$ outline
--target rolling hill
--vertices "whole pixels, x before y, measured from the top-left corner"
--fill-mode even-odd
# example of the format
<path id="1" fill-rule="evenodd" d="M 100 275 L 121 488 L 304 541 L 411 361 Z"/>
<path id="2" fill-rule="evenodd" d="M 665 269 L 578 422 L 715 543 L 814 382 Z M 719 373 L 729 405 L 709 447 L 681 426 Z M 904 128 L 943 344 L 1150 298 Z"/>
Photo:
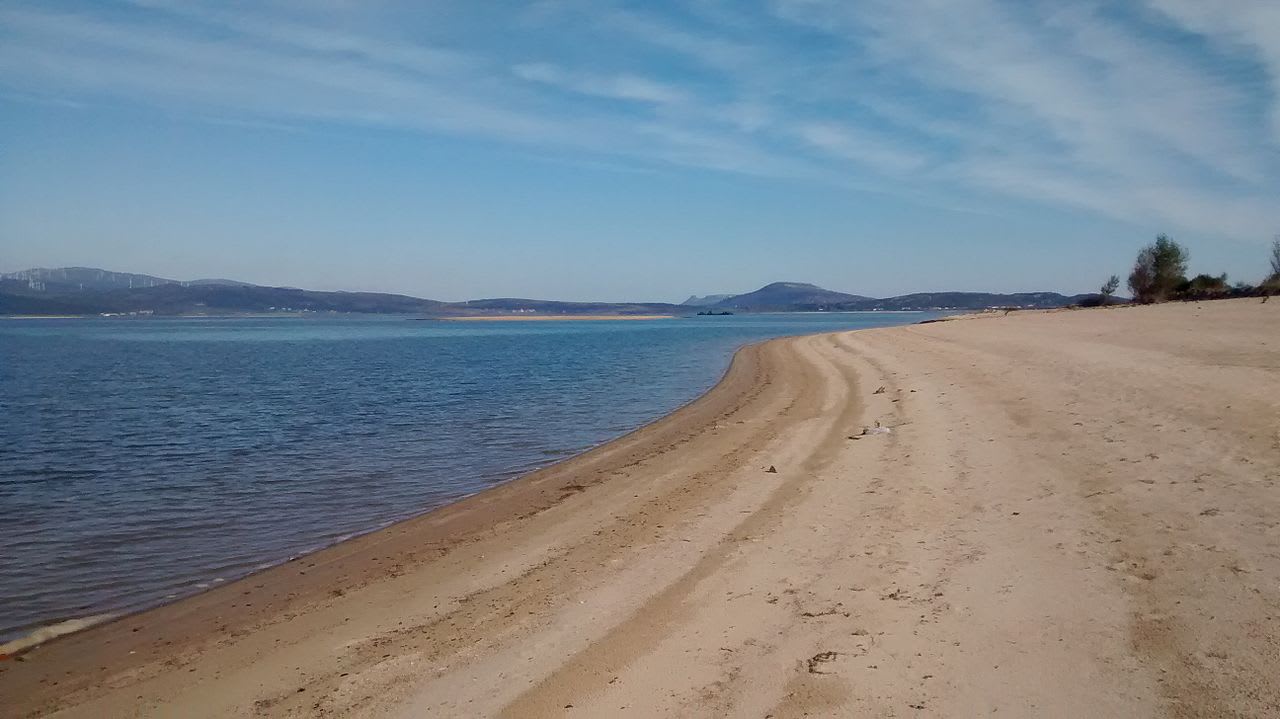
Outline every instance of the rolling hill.
<path id="1" fill-rule="evenodd" d="M 0 281 L 24 282 L 30 290 L 60 294 L 125 289 L 140 289 L 172 284 L 191 286 L 208 285 L 253 286 L 248 283 L 223 279 L 200 279 L 188 281 L 181 281 L 141 274 L 108 271 L 96 268 L 78 267 L 53 268 L 34 268 L 0 275 Z"/>
<path id="2" fill-rule="evenodd" d="M 704 307 L 717 304 L 723 300 L 733 297 L 735 295 L 727 294 L 712 294 L 703 296 L 693 295 L 680 304 L 684 306 L 697 307 Z"/>
<path id="3" fill-rule="evenodd" d="M 357 292 L 323 292 L 242 284 L 158 284 L 153 286 L 103 290 L 80 290 L 64 293 L 12 291 L 10 280 L 0 282 L 0 314 L 119 314 L 142 313 L 165 315 L 268 313 L 273 312 L 315 312 L 417 314 L 436 311 L 444 303 L 401 295 Z"/>
<path id="4" fill-rule="evenodd" d="M 714 303 L 715 307 L 727 309 L 750 311 L 812 311 L 861 302 L 871 298 L 828 290 L 808 283 L 786 282 L 775 282 L 749 293 L 731 296 Z"/>
<path id="5" fill-rule="evenodd" d="M 833 291 L 807 283 L 776 282 L 744 294 L 695 296 L 681 304 L 653 302 L 571 302 L 517 298 L 492 298 L 450 303 L 398 294 L 366 292 L 335 292 L 261 286 L 230 280 L 177 281 L 143 274 L 114 272 L 92 268 L 29 269 L 0 275 L 0 315 L 99 315 L 106 314 L 217 315 L 302 312 L 313 313 L 409 314 L 435 317 L 508 314 L 534 312 L 544 314 L 658 314 L 693 315 L 697 310 L 714 309 L 748 313 L 756 312 L 912 310 L 948 309 L 971 310 L 998 307 L 1046 308 L 1076 304 L 1092 295 L 1067 296 L 1048 292 L 1005 294 L 966 292 L 919 293 L 887 298 L 875 298 Z"/>

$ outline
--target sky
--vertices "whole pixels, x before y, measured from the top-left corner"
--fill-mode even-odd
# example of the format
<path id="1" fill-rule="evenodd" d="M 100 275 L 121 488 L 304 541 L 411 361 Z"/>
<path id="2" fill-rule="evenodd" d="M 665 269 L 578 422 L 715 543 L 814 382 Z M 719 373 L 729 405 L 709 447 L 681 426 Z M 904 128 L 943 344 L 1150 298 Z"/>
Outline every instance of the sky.
<path id="1" fill-rule="evenodd" d="M 525 2 L 318 0 L 72 2 L 7 0 L 0 4 L 0 272 L 36 267 L 90 266 L 183 279 L 225 277 L 269 285 L 399 292 L 446 301 L 498 296 L 607 301 L 679 301 L 691 294 L 746 292 L 772 281 L 798 281 L 878 297 L 927 290 L 1090 292 L 1114 273 L 1124 278 L 1139 247 L 1164 231 L 1190 249 L 1191 269 L 1256 283 L 1267 271 L 1267 247 L 1280 230 L 1280 4 L 1272 0 L 1136 0 L 1124 3 L 1023 0 L 800 0 L 613 3 L 603 0 Z"/>

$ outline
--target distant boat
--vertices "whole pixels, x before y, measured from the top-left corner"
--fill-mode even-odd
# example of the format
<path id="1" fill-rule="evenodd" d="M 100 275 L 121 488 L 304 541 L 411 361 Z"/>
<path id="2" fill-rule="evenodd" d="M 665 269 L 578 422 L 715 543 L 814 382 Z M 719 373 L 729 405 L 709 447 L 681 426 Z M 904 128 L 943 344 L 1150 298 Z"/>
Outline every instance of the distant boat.
<path id="1" fill-rule="evenodd" d="M 699 316 L 726 316 L 735 314 L 731 311 L 726 310 L 720 311 L 704 310 L 696 313 Z"/>

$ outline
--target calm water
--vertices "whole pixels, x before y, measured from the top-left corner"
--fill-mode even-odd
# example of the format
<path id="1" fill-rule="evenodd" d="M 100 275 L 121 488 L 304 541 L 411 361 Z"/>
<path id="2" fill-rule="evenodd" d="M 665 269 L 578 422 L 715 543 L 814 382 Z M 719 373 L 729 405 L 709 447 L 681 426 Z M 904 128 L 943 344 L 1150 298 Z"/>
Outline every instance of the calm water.
<path id="1" fill-rule="evenodd" d="M 41 624 L 84 615 L 135 609 L 189 593 L 462 497 L 622 434 L 695 398 L 719 379 L 736 347 L 753 340 L 784 335 L 915 322 L 926 317 L 918 312 L 712 317 L 640 322 L 457 323 L 383 318 L 342 319 L 0 320 L 0 567 L 0 639 Z"/>

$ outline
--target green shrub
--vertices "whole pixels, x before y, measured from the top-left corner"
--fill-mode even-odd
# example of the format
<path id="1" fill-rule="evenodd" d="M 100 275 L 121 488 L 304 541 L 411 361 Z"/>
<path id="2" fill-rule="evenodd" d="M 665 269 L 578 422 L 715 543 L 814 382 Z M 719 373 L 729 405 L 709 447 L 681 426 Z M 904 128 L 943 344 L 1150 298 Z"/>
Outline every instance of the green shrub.
<path id="1" fill-rule="evenodd" d="M 1182 285 L 1187 282 L 1185 275 L 1187 267 L 1188 254 L 1186 249 L 1165 235 L 1160 233 L 1154 243 L 1141 249 L 1129 278 L 1129 286 L 1133 293 L 1134 300 L 1141 303 L 1159 302 L 1169 298 Z"/>

